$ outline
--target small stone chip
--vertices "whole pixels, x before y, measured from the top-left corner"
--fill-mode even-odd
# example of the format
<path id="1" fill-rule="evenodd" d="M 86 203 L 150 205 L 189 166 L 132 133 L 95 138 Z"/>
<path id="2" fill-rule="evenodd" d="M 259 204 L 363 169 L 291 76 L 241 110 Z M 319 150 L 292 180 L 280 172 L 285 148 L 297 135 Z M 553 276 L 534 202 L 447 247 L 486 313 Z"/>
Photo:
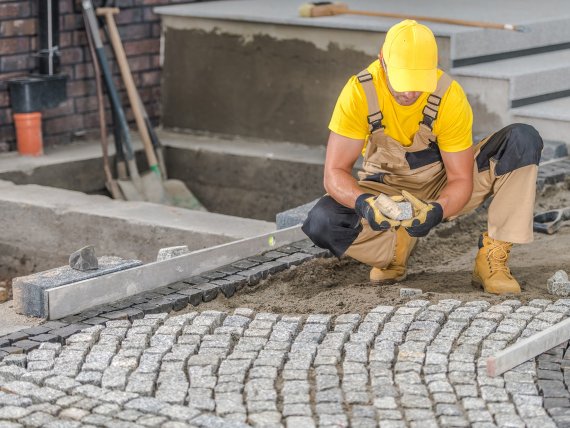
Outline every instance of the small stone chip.
<path id="1" fill-rule="evenodd" d="M 97 258 L 95 254 L 95 250 L 94 246 L 87 246 L 78 250 L 70 255 L 69 262 L 69 266 L 75 270 L 84 271 L 94 270 L 98 269 L 98 262 Z"/>
<path id="2" fill-rule="evenodd" d="M 570 295 L 570 283 L 567 272 L 560 270 L 547 280 L 547 288 L 550 293 L 556 295 L 565 297 Z"/>
<path id="3" fill-rule="evenodd" d="M 400 297 L 413 297 L 421 295 L 423 293 L 421 289 L 411 288 L 400 288 Z"/>

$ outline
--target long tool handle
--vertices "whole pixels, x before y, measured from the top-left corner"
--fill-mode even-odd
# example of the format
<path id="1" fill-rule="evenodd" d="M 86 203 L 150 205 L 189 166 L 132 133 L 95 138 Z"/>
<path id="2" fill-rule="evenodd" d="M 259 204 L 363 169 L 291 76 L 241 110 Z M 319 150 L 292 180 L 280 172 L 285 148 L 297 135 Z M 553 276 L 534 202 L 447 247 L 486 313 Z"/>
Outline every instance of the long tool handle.
<path id="1" fill-rule="evenodd" d="M 99 29 L 91 0 L 82 0 L 82 7 L 89 23 L 89 29 L 93 37 L 97 55 L 102 71 L 108 94 L 120 128 L 126 156 L 128 169 L 134 185 L 140 195 L 144 195 L 142 181 L 138 171 L 130 137 L 128 126 L 118 95 L 106 57 L 103 45 L 99 33 Z"/>
<path id="2" fill-rule="evenodd" d="M 133 111 L 139 132 L 143 141 L 145 151 L 150 169 L 155 173 L 160 176 L 160 172 L 148 130 L 145 123 L 141 109 L 141 104 L 138 92 L 135 85 L 117 27 L 113 16 L 119 12 L 119 8 L 98 8 L 96 13 L 100 16 L 104 16 L 106 21 L 110 40 L 116 57 L 127 92 L 130 104 Z"/>
<path id="3" fill-rule="evenodd" d="M 476 21 L 448 18 L 443 18 L 427 16 L 413 15 L 394 13 L 390 13 L 367 11 L 347 9 L 336 14 L 345 14 L 369 16 L 404 19 L 411 19 L 419 21 L 423 21 L 448 24 L 483 28 L 507 30 L 523 32 L 527 31 L 526 27 L 509 24 L 504 24 L 480 21 Z"/>
<path id="4" fill-rule="evenodd" d="M 82 4 L 89 23 L 89 28 L 92 34 L 98 60 L 101 67 L 105 83 L 110 100 L 118 120 L 125 147 L 126 157 L 128 161 L 134 159 L 134 155 L 127 123 L 125 115 L 120 103 L 118 95 L 107 60 L 103 44 L 99 34 L 98 27 L 91 0 L 83 0 Z"/>
<path id="5" fill-rule="evenodd" d="M 100 68 L 96 53 L 91 30 L 90 31 L 88 19 L 84 13 L 83 16 L 87 36 L 89 51 L 93 65 L 98 105 L 100 129 L 100 134 L 103 158 L 103 167 L 106 179 L 108 189 L 114 199 L 124 199 L 124 198 L 117 184 L 114 180 L 110 168 L 108 149 L 108 144 L 106 123 L 105 110 Z"/>

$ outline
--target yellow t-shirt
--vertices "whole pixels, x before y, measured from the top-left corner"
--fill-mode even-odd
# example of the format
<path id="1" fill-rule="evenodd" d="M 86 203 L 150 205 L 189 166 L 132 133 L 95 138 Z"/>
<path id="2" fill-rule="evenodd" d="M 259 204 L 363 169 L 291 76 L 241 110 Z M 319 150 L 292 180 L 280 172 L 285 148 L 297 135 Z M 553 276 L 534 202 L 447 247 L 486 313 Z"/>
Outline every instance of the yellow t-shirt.
<path id="1" fill-rule="evenodd" d="M 437 118 L 434 123 L 433 132 L 437 139 L 439 147 L 442 151 L 451 152 L 459 152 L 472 146 L 472 124 L 473 118 L 472 111 L 462 87 L 454 80 L 442 99 Z M 423 117 L 422 110 L 426 104 L 429 93 L 423 93 L 414 104 L 407 106 L 399 105 L 391 94 L 387 85 L 384 71 L 377 59 L 367 69 L 373 77 L 373 81 L 378 95 L 379 105 L 383 115 L 382 123 L 385 127 L 384 132 L 405 146 L 411 145 L 414 134 L 418 131 L 419 123 Z M 353 75 L 343 89 L 338 99 L 328 129 L 338 134 L 349 138 L 361 140 L 366 138 L 369 133 L 369 126 L 367 121 L 368 107 L 365 93 L 357 78 Z M 438 69 L 438 77 L 442 75 L 442 71 Z"/>

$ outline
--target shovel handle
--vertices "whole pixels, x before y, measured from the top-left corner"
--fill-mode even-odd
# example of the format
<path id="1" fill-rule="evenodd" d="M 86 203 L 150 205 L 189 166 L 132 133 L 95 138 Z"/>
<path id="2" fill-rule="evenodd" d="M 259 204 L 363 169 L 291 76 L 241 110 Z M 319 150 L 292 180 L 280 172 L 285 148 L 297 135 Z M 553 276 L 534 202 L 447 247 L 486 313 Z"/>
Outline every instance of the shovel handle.
<path id="1" fill-rule="evenodd" d="M 116 8 L 98 8 L 96 14 L 104 16 L 106 21 L 110 40 L 114 51 L 127 92 L 130 104 L 134 115 L 138 130 L 143 141 L 145 151 L 150 169 L 155 173 L 160 176 L 160 172 L 148 130 L 144 120 L 139 97 L 134 81 L 114 18 L 114 15 L 120 11 Z"/>

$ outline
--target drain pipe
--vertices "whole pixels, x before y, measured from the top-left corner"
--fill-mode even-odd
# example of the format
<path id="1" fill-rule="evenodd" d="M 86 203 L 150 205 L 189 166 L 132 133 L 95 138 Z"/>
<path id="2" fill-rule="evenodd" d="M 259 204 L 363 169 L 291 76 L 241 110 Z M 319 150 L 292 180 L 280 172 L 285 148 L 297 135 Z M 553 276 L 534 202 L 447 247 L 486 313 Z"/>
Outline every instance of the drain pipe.
<path id="1" fill-rule="evenodd" d="M 59 74 L 60 69 L 59 48 L 59 0 L 39 0 L 39 52 L 37 52 L 39 73 L 26 77 L 13 79 L 7 82 L 10 90 L 11 104 L 16 132 L 17 146 L 19 154 L 37 156 L 43 154 L 43 139 L 42 135 L 41 110 L 55 107 L 67 99 L 66 89 L 67 77 Z"/>

